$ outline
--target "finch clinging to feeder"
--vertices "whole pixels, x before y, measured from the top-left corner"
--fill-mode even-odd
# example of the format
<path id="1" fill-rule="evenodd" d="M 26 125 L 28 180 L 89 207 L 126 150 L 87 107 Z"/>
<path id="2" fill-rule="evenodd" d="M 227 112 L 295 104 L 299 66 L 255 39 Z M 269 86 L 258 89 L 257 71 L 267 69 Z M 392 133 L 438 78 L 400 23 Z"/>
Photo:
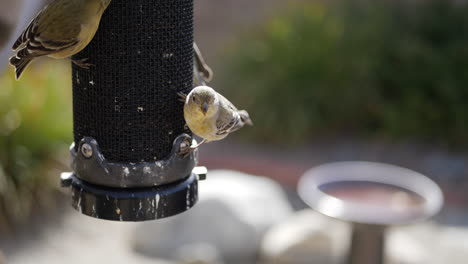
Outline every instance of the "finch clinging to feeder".
<path id="1" fill-rule="evenodd" d="M 184 102 L 184 117 L 187 124 L 191 131 L 203 139 L 200 143 L 195 146 L 191 146 L 187 152 L 194 150 L 202 144 L 207 142 L 220 140 L 225 138 L 231 133 L 241 128 L 246 124 L 251 125 L 253 124 L 247 111 L 243 110 L 238 110 L 230 101 L 210 87 L 206 86 L 199 86 L 195 88 L 187 95 L 179 93 L 179 95 Z"/>
<path id="2" fill-rule="evenodd" d="M 70 57 L 84 49 L 90 42 L 93 38 L 98 28 L 103 13 L 112 0 L 54 0 L 40 11 L 23 32 L 13 46 L 16 54 L 10 58 L 10 64 L 16 68 L 16 78 L 19 79 L 23 71 L 33 59 L 43 56 L 47 56 L 59 59 Z M 83 67 L 88 67 L 84 60 L 72 61 L 76 64 Z"/>

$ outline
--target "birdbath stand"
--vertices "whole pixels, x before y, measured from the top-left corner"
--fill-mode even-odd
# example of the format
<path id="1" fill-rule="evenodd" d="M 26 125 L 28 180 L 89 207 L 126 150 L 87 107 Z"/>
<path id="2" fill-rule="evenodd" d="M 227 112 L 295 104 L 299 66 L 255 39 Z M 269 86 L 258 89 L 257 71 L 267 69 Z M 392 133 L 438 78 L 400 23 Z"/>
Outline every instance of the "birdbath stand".
<path id="1" fill-rule="evenodd" d="M 438 213 L 443 204 L 443 197 L 440 188 L 431 180 L 422 174 L 403 168 L 391 165 L 371 162 L 338 162 L 322 165 L 312 169 L 305 173 L 298 185 L 298 191 L 301 198 L 313 209 L 327 216 L 352 223 L 353 227 L 351 245 L 347 264 L 376 264 L 384 262 L 384 235 L 386 227 L 411 223 L 429 218 Z"/>

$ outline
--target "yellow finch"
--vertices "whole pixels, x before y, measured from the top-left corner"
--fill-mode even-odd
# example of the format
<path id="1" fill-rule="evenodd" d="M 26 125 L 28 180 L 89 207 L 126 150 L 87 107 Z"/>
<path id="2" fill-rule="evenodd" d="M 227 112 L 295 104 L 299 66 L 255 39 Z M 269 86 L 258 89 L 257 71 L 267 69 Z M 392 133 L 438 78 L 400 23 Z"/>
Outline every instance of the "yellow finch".
<path id="1" fill-rule="evenodd" d="M 199 144 L 190 147 L 190 148 L 187 152 L 194 150 L 202 144 L 211 141 L 215 141 L 223 139 L 231 133 L 241 128 L 246 124 L 251 125 L 253 124 L 246 110 L 238 110 L 230 101 L 210 87 L 206 86 L 195 87 L 187 96 L 179 92 L 179 95 L 184 102 L 184 117 L 188 127 L 194 133 L 203 139 Z"/>
<path id="2" fill-rule="evenodd" d="M 59 59 L 70 57 L 85 48 L 93 38 L 98 28 L 103 13 L 112 0 L 54 0 L 40 11 L 23 32 L 13 46 L 13 50 L 15 50 L 15 55 L 10 58 L 10 64 L 16 68 L 16 78 L 19 78 L 26 67 L 33 59 L 43 56 L 47 56 Z M 90 65 L 81 60 L 72 62 L 84 68 Z"/>

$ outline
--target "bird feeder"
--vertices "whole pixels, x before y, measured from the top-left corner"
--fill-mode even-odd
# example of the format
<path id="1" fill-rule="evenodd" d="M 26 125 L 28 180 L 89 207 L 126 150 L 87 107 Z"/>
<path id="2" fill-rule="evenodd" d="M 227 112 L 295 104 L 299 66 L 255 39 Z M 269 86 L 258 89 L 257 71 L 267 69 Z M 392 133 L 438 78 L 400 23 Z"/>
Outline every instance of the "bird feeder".
<path id="1" fill-rule="evenodd" d="M 189 146 L 192 142 L 191 133 L 185 127 L 182 104 L 178 100 L 177 92 L 188 93 L 193 86 L 193 0 L 113 0 L 102 18 L 99 30 L 88 47 L 72 58 L 78 60 L 86 59 L 91 66 L 87 69 L 72 65 L 73 95 L 74 142 L 70 150 L 72 159 L 72 173 L 62 173 L 62 185 L 72 187 L 72 206 L 82 213 L 96 218 L 120 221 L 142 221 L 168 217 L 190 209 L 197 201 L 199 175 L 193 172 L 197 162 L 197 151 L 185 156 L 177 154 L 181 148 Z"/>

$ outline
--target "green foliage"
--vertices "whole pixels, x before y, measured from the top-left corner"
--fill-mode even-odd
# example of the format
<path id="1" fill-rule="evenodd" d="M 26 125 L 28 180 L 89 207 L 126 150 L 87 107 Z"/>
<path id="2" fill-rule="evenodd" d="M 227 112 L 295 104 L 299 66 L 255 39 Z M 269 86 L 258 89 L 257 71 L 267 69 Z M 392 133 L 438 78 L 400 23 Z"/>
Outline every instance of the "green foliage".
<path id="1" fill-rule="evenodd" d="M 63 159 L 67 160 L 68 156 L 63 155 L 71 141 L 72 119 L 71 111 L 70 72 L 62 63 L 37 65 L 29 67 L 20 81 L 14 80 L 14 73 L 10 70 L 0 77 L 0 232 L 10 231 L 14 225 L 28 220 L 30 214 L 39 208 L 46 206 L 53 190 L 58 181 L 58 171 L 63 168 Z"/>
<path id="2" fill-rule="evenodd" d="M 222 91 L 240 107 L 250 111 L 256 128 L 244 131 L 257 141 L 285 143 L 300 143 L 315 135 L 326 134 L 358 134 L 382 136 L 393 138 L 415 138 L 452 143 L 468 143 L 468 88 L 468 5 L 460 3 L 454 4 L 446 0 L 408 1 L 349 1 L 317 2 L 290 8 L 280 16 L 274 17 L 256 31 L 245 35 L 233 47 L 227 75 L 221 81 Z"/>

